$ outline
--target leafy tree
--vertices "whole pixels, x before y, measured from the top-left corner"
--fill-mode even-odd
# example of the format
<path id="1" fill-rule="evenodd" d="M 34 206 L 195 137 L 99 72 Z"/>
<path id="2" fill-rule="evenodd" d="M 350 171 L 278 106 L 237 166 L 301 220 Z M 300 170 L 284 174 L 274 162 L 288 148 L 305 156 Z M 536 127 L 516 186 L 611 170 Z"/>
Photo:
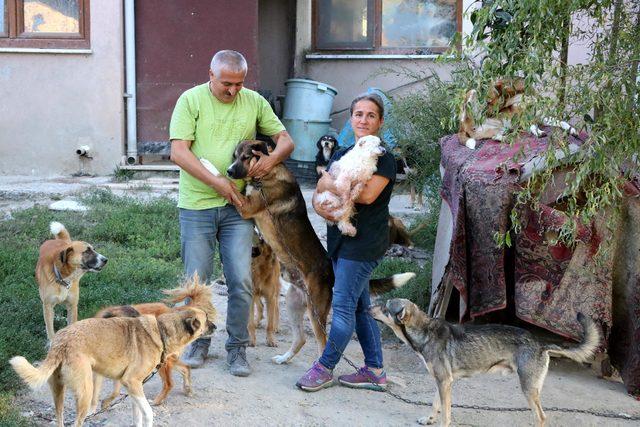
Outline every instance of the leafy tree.
<path id="1" fill-rule="evenodd" d="M 452 50 L 447 60 L 470 65 L 461 68 L 462 84 L 458 86 L 457 96 L 451 98 L 450 111 L 457 111 L 467 89 L 476 88 L 482 100 L 495 80 L 505 78 L 523 78 L 525 85 L 525 111 L 512 122 L 511 139 L 545 116 L 570 121 L 575 127 L 588 133 L 588 139 L 577 153 L 570 155 L 565 136 L 561 131 L 553 132 L 544 167 L 533 175 L 528 184 L 518 195 L 518 204 L 535 204 L 554 178 L 551 171 L 562 165 L 571 167 L 572 173 L 561 196 L 563 208 L 569 220 L 559 233 L 562 240 L 571 243 L 575 237 L 576 220 L 587 224 L 600 212 L 617 204 L 622 196 L 621 187 L 622 181 L 637 175 L 639 170 L 640 126 L 638 65 L 640 58 L 640 2 L 617 0 L 486 0 L 470 15 L 474 31 L 464 40 L 456 39 L 464 48 Z M 572 43 L 588 44 L 590 54 L 589 62 L 582 64 L 567 64 L 568 52 Z M 514 229 L 518 228 L 518 217 L 514 215 Z M 558 150 L 566 155 L 557 156 Z"/>

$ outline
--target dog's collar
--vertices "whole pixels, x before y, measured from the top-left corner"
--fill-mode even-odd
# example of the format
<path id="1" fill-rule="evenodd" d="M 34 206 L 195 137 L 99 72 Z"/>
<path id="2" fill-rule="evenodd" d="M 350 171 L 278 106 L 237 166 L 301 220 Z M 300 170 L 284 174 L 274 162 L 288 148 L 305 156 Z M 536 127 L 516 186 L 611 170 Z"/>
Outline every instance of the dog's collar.
<path id="1" fill-rule="evenodd" d="M 63 278 L 59 270 L 55 264 L 53 266 L 53 270 L 56 282 L 61 285 L 68 289 L 71 287 L 71 282 Z"/>
<path id="2" fill-rule="evenodd" d="M 159 364 L 158 364 L 156 368 L 158 369 L 165 363 L 166 357 L 167 346 L 166 345 L 166 334 L 164 328 L 159 321 L 157 324 L 161 340 L 162 346 L 162 351 Z"/>
<path id="3" fill-rule="evenodd" d="M 262 180 L 254 178 L 251 179 L 250 183 L 254 188 L 259 190 L 261 189 L 263 185 Z"/>

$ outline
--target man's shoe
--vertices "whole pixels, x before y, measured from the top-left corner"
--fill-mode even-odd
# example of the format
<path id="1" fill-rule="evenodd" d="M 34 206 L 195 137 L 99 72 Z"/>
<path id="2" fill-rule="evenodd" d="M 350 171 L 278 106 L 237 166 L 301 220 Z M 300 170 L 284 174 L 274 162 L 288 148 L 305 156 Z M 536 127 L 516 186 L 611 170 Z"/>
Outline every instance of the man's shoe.
<path id="1" fill-rule="evenodd" d="M 313 392 L 334 385 L 332 372 L 323 367 L 317 360 L 308 371 L 300 378 L 296 384 L 297 387 L 304 391 Z"/>
<path id="2" fill-rule="evenodd" d="M 379 375 L 377 375 L 372 371 L 368 367 L 364 366 L 355 373 L 346 375 L 342 375 L 338 377 L 338 381 L 343 385 L 348 387 L 372 390 L 377 391 L 385 391 L 387 387 L 386 373 L 384 371 Z"/>
<path id="3" fill-rule="evenodd" d="M 200 368 L 203 366 L 208 353 L 210 342 L 209 340 L 205 341 L 200 341 L 196 340 L 195 342 L 191 343 L 181 358 L 181 361 L 187 365 L 191 368 L 195 369 Z"/>
<path id="4" fill-rule="evenodd" d="M 229 371 L 232 375 L 242 377 L 248 376 L 251 372 L 251 368 L 246 358 L 246 347 L 237 347 L 232 349 L 228 351 L 227 356 L 227 362 L 226 362 L 229 367 Z"/>

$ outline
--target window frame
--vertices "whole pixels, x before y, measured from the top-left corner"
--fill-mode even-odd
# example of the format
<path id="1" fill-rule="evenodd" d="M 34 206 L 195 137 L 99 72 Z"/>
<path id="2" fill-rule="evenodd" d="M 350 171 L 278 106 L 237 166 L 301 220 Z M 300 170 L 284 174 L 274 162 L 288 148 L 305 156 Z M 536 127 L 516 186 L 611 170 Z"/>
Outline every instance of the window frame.
<path id="1" fill-rule="evenodd" d="M 440 54 L 447 51 L 450 47 L 417 47 L 399 48 L 381 47 L 382 37 L 382 0 L 367 0 L 368 7 L 373 4 L 373 47 L 363 47 L 355 45 L 350 46 L 342 43 L 335 45 L 319 46 L 318 41 L 318 32 L 320 29 L 319 2 L 323 0 L 312 0 L 312 28 L 311 41 L 314 51 L 326 54 L 335 53 L 339 54 L 360 53 L 367 55 L 427 55 Z M 456 32 L 461 34 L 463 22 L 462 16 L 463 0 L 456 0 Z M 460 44 L 456 48 L 461 49 Z"/>
<path id="2" fill-rule="evenodd" d="M 74 34 L 56 33 L 26 33 L 24 27 L 24 0 L 6 0 L 5 20 L 8 33 L 0 32 L 0 48 L 31 48 L 54 49 L 86 49 L 90 48 L 90 0 L 78 0 L 79 12 L 78 18 L 79 32 Z"/>

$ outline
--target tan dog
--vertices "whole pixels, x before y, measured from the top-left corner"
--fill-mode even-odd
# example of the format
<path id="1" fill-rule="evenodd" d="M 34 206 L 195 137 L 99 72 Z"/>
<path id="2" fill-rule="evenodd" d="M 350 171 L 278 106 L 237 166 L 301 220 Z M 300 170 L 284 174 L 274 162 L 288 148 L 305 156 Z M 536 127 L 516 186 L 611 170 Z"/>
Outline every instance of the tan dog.
<path id="1" fill-rule="evenodd" d="M 82 241 L 72 241 L 70 235 L 64 226 L 58 222 L 50 222 L 50 231 L 57 238 L 45 241 L 40 248 L 39 258 L 36 266 L 35 277 L 39 287 L 39 292 L 43 307 L 43 313 L 47 332 L 48 346 L 51 342 L 55 333 L 53 324 L 54 314 L 54 307 L 59 304 L 65 304 L 67 312 L 67 325 L 73 324 L 77 319 L 77 314 L 79 295 L 79 282 L 82 276 L 88 271 L 97 272 L 101 270 L 107 262 L 107 258 L 96 252 L 90 244 Z"/>
<path id="2" fill-rule="evenodd" d="M 192 278 L 187 280 L 182 286 L 174 289 L 161 291 L 170 297 L 164 301 L 171 304 L 186 301 L 186 305 L 171 308 L 163 302 L 153 303 L 147 303 L 123 306 L 113 306 L 102 309 L 94 316 L 98 318 L 127 317 L 136 317 L 149 314 L 157 317 L 165 313 L 182 311 L 194 307 L 205 311 L 208 321 L 214 323 L 217 315 L 216 310 L 212 303 L 212 292 L 211 287 L 200 284 L 197 272 Z M 165 361 L 158 371 L 163 383 L 163 388 L 153 401 L 153 406 L 162 404 L 173 387 L 172 372 L 174 368 L 180 373 L 183 379 L 183 390 L 186 395 L 191 395 L 191 368 L 179 360 L 180 354 L 167 354 Z M 102 409 L 107 408 L 120 393 L 120 382 L 115 381 L 112 394 L 102 401 Z M 94 406 L 98 403 L 92 402 Z"/>
<path id="3" fill-rule="evenodd" d="M 16 372 L 32 388 L 40 387 L 48 381 L 54 398 L 57 426 L 63 427 L 63 408 L 65 387 L 70 387 L 76 398 L 76 426 L 81 426 L 90 410 L 95 410 L 95 406 L 91 409 L 91 402 L 98 399 L 92 395 L 100 389 L 99 385 L 102 376 L 121 381 L 127 388 L 133 402 L 134 425 L 147 427 L 152 425 L 153 414 L 143 392 L 143 380 L 162 362 L 165 355 L 180 353 L 189 343 L 213 327 L 205 312 L 195 307 L 181 311 L 162 315 L 157 318 L 149 315 L 133 318 L 85 319 L 60 330 L 55 336 L 46 358 L 38 368 L 34 367 L 22 356 L 13 357 L 10 362 Z"/>
<path id="4" fill-rule="evenodd" d="M 256 328 L 263 318 L 263 312 L 264 306 L 261 298 L 265 299 L 267 311 L 266 344 L 270 347 L 277 347 L 277 342 L 275 336 L 279 323 L 279 310 L 280 278 L 280 264 L 272 248 L 266 243 L 262 237 L 256 235 L 257 241 L 252 248 L 252 262 L 251 267 L 253 286 L 253 297 L 248 328 L 250 339 L 250 346 L 256 346 Z"/>

